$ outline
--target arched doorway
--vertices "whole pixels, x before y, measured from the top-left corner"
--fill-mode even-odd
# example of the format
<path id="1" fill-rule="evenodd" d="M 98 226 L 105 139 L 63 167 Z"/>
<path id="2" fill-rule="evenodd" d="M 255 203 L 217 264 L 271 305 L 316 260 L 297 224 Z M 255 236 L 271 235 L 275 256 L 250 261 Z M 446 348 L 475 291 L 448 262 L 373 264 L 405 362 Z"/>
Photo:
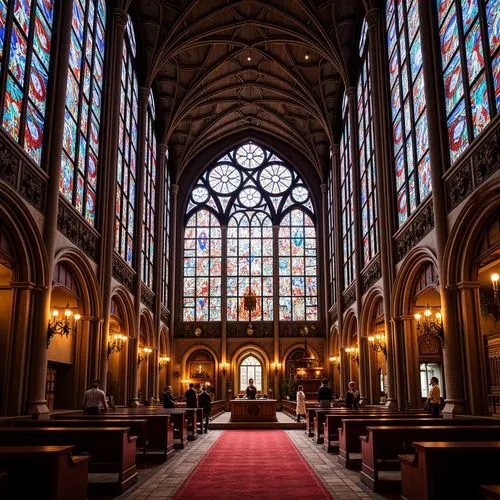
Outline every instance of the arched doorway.
<path id="1" fill-rule="evenodd" d="M 187 390 L 189 383 L 193 383 L 196 390 L 200 390 L 202 386 L 205 386 L 210 394 L 215 397 L 217 389 L 216 382 L 216 361 L 211 353 L 207 350 L 203 349 L 199 349 L 191 353 L 187 359 L 186 364 L 186 373 L 185 382 L 183 386 L 183 391 Z"/>
<path id="2" fill-rule="evenodd" d="M 254 378 L 254 383 L 258 390 L 258 394 L 268 394 L 270 383 L 270 366 L 268 354 L 260 348 L 252 345 L 253 346 L 245 346 L 236 352 L 233 358 L 233 365 L 234 367 L 233 376 L 234 396 L 240 395 L 241 396 L 245 395 L 245 390 L 248 385 L 248 378 Z"/>

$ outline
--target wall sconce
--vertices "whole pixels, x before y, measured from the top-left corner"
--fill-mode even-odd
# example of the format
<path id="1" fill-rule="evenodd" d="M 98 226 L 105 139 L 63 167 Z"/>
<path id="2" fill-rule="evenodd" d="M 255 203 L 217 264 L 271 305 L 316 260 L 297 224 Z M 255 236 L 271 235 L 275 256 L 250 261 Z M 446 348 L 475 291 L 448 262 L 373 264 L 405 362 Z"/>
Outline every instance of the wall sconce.
<path id="1" fill-rule="evenodd" d="M 220 364 L 221 370 L 222 375 L 225 376 L 229 365 L 225 362 Z"/>
<path id="2" fill-rule="evenodd" d="M 386 342 L 385 334 L 377 334 L 373 336 L 368 336 L 368 341 L 371 348 L 376 352 L 383 352 L 385 356 L 387 355 Z"/>
<path id="3" fill-rule="evenodd" d="M 170 361 L 170 357 L 169 357 L 165 355 L 161 355 L 160 357 L 159 355 L 159 361 L 158 366 L 159 364 L 159 370 L 167 366 Z"/>
<path id="4" fill-rule="evenodd" d="M 418 332 L 424 335 L 438 336 L 441 340 L 442 343 L 444 339 L 443 335 L 442 320 L 442 316 L 440 310 L 436 311 L 433 315 L 431 306 L 427 305 L 424 311 L 423 315 L 418 312 L 413 315 L 417 323 L 417 332 Z"/>
<path id="5" fill-rule="evenodd" d="M 152 349 L 148 347 L 139 347 L 138 356 L 138 365 L 139 365 L 144 361 L 145 361 L 150 353 L 152 353 Z"/>
<path id="6" fill-rule="evenodd" d="M 359 364 L 359 348 L 357 347 L 347 347 L 346 349 L 345 347 L 345 352 L 349 355 L 350 359 L 354 361 Z"/>
<path id="7" fill-rule="evenodd" d="M 500 306 L 499 284 L 500 275 L 498 273 L 494 273 L 491 275 L 491 279 L 493 287 L 494 298 L 494 302 L 496 306 Z"/>
<path id="8" fill-rule="evenodd" d="M 129 338 L 125 335 L 118 332 L 112 332 L 108 341 L 108 346 L 107 355 L 108 359 L 113 352 L 119 353 L 123 350 L 125 346 L 128 339 Z"/>
<path id="9" fill-rule="evenodd" d="M 497 272 L 490 275 L 493 290 L 489 289 L 480 289 L 480 303 L 481 313 L 484 319 L 487 319 L 488 315 L 492 315 L 497 322 L 500 318 L 500 295 L 499 284 L 500 276 Z"/>
<path id="10" fill-rule="evenodd" d="M 49 316 L 47 334 L 47 348 L 49 346 L 51 339 L 56 333 L 62 336 L 68 337 L 73 331 L 76 335 L 78 321 L 81 319 L 81 315 L 77 312 L 73 313 L 74 308 L 70 308 L 68 303 L 64 311 L 64 316 L 62 319 L 58 319 L 59 315 L 59 311 L 57 307 L 51 308 Z"/>
<path id="11" fill-rule="evenodd" d="M 335 367 L 340 370 L 340 356 L 331 356 L 329 359 L 330 363 Z"/>
<path id="12" fill-rule="evenodd" d="M 281 363 L 275 363 L 274 366 L 274 372 L 275 376 L 277 376 L 279 371 L 281 367 Z"/>

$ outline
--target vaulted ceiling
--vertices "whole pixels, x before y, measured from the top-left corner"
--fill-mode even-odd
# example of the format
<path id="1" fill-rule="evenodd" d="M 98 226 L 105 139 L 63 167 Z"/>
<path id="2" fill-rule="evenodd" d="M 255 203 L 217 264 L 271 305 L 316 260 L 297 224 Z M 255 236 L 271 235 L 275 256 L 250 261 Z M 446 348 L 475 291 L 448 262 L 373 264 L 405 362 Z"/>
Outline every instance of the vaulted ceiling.
<path id="1" fill-rule="evenodd" d="M 356 0 L 139 0 L 131 2 L 131 12 L 136 21 L 137 37 L 147 59 L 141 62 L 146 85 L 152 85 L 157 95 L 157 118 L 161 118 L 164 142 L 168 143 L 170 155 L 178 175 L 208 146 L 237 132 L 254 130 L 289 144 L 306 157 L 321 178 L 329 157 L 329 148 L 338 135 L 334 128 L 338 123 L 338 113 L 342 87 L 350 81 L 352 63 L 357 64 L 356 43 L 360 27 L 361 3 Z"/>

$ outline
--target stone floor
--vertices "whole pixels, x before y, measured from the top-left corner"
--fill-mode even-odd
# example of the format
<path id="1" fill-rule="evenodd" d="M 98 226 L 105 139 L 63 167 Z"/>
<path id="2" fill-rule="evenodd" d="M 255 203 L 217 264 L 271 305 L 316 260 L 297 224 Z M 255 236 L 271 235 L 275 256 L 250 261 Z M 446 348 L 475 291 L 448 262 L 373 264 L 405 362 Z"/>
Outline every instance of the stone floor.
<path id="1" fill-rule="evenodd" d="M 194 471 L 205 454 L 217 440 L 224 431 L 212 430 L 193 442 L 190 442 L 186 449 L 177 451 L 172 459 L 164 464 L 139 469 L 139 482 L 132 488 L 117 498 L 126 498 L 130 500 L 143 500 L 147 499 L 156 500 L 172 498 L 180 486 Z M 337 455 L 329 454 L 320 446 L 315 444 L 313 440 L 307 437 L 303 430 L 286 430 L 288 435 L 336 500 L 372 499 L 381 500 L 391 498 L 373 493 L 359 482 L 359 473 L 342 468 L 337 461 Z M 280 412 L 279 421 L 290 418 Z M 223 414 L 220 418 L 226 420 L 228 414 Z"/>

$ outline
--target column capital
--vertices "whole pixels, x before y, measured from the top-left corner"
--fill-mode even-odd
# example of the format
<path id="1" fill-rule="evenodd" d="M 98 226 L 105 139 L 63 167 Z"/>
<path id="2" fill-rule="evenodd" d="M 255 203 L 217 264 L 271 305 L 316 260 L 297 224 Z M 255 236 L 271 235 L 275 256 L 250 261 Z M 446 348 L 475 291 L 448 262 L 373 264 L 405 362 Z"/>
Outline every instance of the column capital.
<path id="1" fill-rule="evenodd" d="M 320 185 L 321 191 L 323 195 L 327 193 L 328 187 L 329 186 L 325 183 L 323 183 Z"/>
<path id="2" fill-rule="evenodd" d="M 159 147 L 160 154 L 165 155 L 167 153 L 168 149 L 168 145 L 165 143 L 161 143 L 160 142 Z"/>
<path id="3" fill-rule="evenodd" d="M 123 9 L 117 8 L 113 8 L 112 11 L 112 16 L 117 28 L 122 29 L 124 29 L 128 20 L 128 15 Z"/>
<path id="4" fill-rule="evenodd" d="M 338 155 L 339 149 L 339 144 L 334 144 L 330 146 L 330 150 L 332 157 L 332 159 L 336 157 Z"/>
<path id="5" fill-rule="evenodd" d="M 147 106 L 148 98 L 149 100 L 150 91 L 150 87 L 141 86 L 138 91 L 139 103 L 142 105 Z"/>
<path id="6" fill-rule="evenodd" d="M 179 190 L 179 185 L 177 184 L 171 184 L 171 188 L 172 194 L 173 196 L 177 197 Z"/>
<path id="7" fill-rule="evenodd" d="M 350 106 L 355 103 L 356 99 L 356 95 L 357 91 L 356 87 L 351 85 L 352 86 L 346 87 L 345 92 L 348 99 L 349 106 Z"/>
<path id="8" fill-rule="evenodd" d="M 378 8 L 371 8 L 366 12 L 365 17 L 368 27 L 369 31 L 373 31 L 377 29 L 378 29 L 380 21 L 380 9 Z"/>

